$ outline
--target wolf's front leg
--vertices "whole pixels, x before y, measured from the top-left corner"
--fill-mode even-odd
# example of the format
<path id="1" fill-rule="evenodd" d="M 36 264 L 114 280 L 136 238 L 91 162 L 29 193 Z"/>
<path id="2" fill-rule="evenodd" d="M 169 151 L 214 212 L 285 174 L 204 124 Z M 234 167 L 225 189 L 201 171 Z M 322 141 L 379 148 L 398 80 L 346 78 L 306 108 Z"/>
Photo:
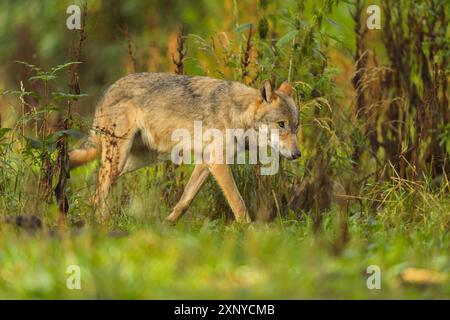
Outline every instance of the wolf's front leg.
<path id="1" fill-rule="evenodd" d="M 242 223 L 247 223 L 251 222 L 251 220 L 244 202 L 235 183 L 230 166 L 225 164 L 213 164 L 210 166 L 210 170 L 223 192 L 235 216 L 236 221 Z"/>
<path id="2" fill-rule="evenodd" d="M 187 209 L 205 181 L 209 174 L 208 167 L 204 164 L 197 164 L 194 169 L 185 188 L 181 198 L 174 208 L 172 212 L 166 219 L 166 221 L 172 224 L 176 222 Z"/>

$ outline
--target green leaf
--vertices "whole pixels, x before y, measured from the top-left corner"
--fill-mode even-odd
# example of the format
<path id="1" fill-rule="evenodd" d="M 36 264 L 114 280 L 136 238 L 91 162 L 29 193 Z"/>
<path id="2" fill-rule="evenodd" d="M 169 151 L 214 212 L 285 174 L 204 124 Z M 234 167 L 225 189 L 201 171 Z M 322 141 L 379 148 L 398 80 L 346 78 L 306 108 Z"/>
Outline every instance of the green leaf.
<path id="1" fill-rule="evenodd" d="M 61 92 L 53 92 L 52 94 L 54 98 L 56 101 L 67 100 L 76 100 L 82 97 L 84 97 L 88 95 L 86 94 L 72 94 Z"/>
<path id="2" fill-rule="evenodd" d="M 245 23 L 240 25 L 235 28 L 235 32 L 240 33 L 248 29 L 252 28 L 252 23 Z"/>
<path id="3" fill-rule="evenodd" d="M 12 130 L 12 128 L 0 128 L 0 139 L 3 138 L 4 135 L 8 132 Z"/>
<path id="4" fill-rule="evenodd" d="M 15 61 L 15 63 L 18 63 L 26 66 L 31 69 L 32 69 L 36 72 L 40 72 L 41 70 L 40 68 L 36 66 L 23 61 Z"/>
<path id="5" fill-rule="evenodd" d="M 73 128 L 71 129 L 57 131 L 52 135 L 54 135 L 56 139 L 55 140 L 64 135 L 70 136 L 71 137 L 75 139 L 80 139 L 84 137 L 85 135 L 86 134 L 81 131 Z"/>
<path id="6" fill-rule="evenodd" d="M 276 44 L 277 47 L 280 47 L 290 42 L 299 32 L 298 30 L 293 30 L 287 33 L 278 40 Z"/>
<path id="7" fill-rule="evenodd" d="M 43 73 L 29 78 L 30 81 L 41 80 L 47 82 L 56 79 L 56 76 L 47 73 Z"/>
<path id="8" fill-rule="evenodd" d="M 2 94 L 4 96 L 8 95 L 25 96 L 30 96 L 38 98 L 40 98 L 40 97 L 36 92 L 32 91 L 23 91 L 23 92 L 19 90 L 5 90 L 7 91 L 3 91 Z"/>
<path id="9" fill-rule="evenodd" d="M 70 62 L 63 64 L 59 65 L 51 69 L 51 73 L 53 74 L 62 70 L 70 66 L 77 64 L 81 64 L 81 62 L 77 61 L 72 61 L 74 62 Z"/>
<path id="10" fill-rule="evenodd" d="M 28 143 L 32 148 L 39 149 L 43 146 L 42 145 L 41 141 L 38 140 L 34 138 L 27 136 L 25 136 L 25 138 Z"/>

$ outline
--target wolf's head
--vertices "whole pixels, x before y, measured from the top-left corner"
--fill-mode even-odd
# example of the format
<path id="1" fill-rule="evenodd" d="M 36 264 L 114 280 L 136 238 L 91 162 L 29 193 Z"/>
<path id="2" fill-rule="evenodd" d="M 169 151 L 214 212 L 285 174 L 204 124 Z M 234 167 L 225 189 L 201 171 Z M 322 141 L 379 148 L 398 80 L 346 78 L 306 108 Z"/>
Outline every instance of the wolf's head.
<path id="1" fill-rule="evenodd" d="M 258 130 L 264 125 L 268 127 L 270 131 L 277 129 L 279 133 L 279 139 L 270 139 L 270 145 L 281 153 L 285 157 L 290 160 L 299 158 L 301 155 L 298 145 L 297 133 L 299 125 L 299 120 L 298 109 L 292 97 L 293 88 L 287 81 L 283 82 L 277 90 L 273 90 L 270 82 L 266 80 L 263 82 L 257 102 L 257 109 L 255 117 L 256 120 L 255 125 Z"/>

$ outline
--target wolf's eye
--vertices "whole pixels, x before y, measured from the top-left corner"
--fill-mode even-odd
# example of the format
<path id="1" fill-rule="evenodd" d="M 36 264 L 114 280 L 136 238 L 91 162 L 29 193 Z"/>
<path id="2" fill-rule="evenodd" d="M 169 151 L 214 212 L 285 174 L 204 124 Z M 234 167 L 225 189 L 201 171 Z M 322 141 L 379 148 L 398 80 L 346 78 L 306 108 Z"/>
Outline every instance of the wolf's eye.
<path id="1" fill-rule="evenodd" d="M 279 121 L 281 122 L 278 122 L 279 127 L 281 128 L 285 128 L 285 122 L 283 121 Z"/>

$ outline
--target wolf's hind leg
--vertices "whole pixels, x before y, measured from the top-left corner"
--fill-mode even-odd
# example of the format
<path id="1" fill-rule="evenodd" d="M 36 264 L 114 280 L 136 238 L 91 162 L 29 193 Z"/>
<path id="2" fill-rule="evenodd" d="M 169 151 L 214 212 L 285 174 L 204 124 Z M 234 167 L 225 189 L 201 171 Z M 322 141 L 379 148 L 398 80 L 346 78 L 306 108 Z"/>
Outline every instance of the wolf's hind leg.
<path id="1" fill-rule="evenodd" d="M 213 164 L 210 166 L 210 170 L 223 192 L 234 214 L 235 218 L 237 222 L 251 222 L 247 209 L 243 200 L 235 183 L 230 166 L 225 164 Z"/>
<path id="2" fill-rule="evenodd" d="M 103 137 L 101 142 L 102 146 L 101 165 L 98 176 L 97 188 L 93 198 L 94 207 L 98 218 L 102 221 L 106 218 L 107 214 L 106 209 L 106 199 L 112 186 L 119 176 L 125 165 L 132 142 L 133 139 L 121 137 L 120 138 L 114 137 Z"/>
<path id="3" fill-rule="evenodd" d="M 182 215 L 187 209 L 205 181 L 209 175 L 209 171 L 207 165 L 203 164 L 197 164 L 194 169 L 191 175 L 184 191 L 179 201 L 174 208 L 172 212 L 165 220 L 170 223 L 175 223 Z"/>

